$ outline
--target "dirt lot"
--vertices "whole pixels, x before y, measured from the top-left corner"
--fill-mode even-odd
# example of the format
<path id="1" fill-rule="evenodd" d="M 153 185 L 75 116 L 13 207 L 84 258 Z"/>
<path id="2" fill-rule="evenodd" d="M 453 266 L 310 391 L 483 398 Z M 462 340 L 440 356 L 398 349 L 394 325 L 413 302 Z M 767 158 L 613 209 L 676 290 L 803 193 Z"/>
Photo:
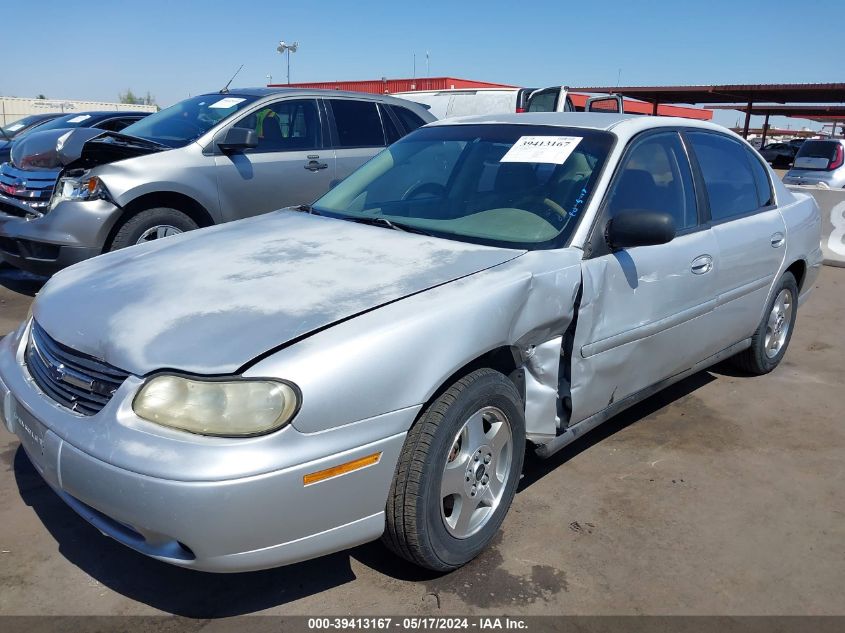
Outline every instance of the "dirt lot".
<path id="1" fill-rule="evenodd" d="M 64 506 L 33 470 L 14 437 L 0 430 L 0 614 L 134 614 L 169 613 L 205 618 L 262 612 L 278 614 L 470 613 L 555 614 L 845 614 L 845 417 L 843 314 L 845 310 L 845 269 L 824 268 L 812 299 L 803 307 L 786 361 L 773 374 L 760 378 L 743 377 L 723 366 L 696 375 L 619 416 L 547 462 L 529 459 L 520 491 L 495 546 L 462 570 L 440 577 L 421 572 L 393 558 L 377 543 L 287 568 L 240 575 L 218 576 L 183 570 L 150 560 L 104 537 Z M 0 270 L 0 335 L 9 331 L 25 314 L 38 280 Z"/>

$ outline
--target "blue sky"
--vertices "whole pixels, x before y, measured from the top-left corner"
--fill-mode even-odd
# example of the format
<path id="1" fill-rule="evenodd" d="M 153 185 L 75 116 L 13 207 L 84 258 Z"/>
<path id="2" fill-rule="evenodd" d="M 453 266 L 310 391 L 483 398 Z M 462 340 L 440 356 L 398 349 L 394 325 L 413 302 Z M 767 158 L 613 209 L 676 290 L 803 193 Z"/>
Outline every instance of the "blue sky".
<path id="1" fill-rule="evenodd" d="M 301 49 L 291 58 L 292 81 L 359 79 L 410 76 L 415 52 L 418 76 L 425 75 L 425 51 L 431 51 L 430 73 L 528 86 L 615 84 L 621 68 L 621 84 L 772 83 L 843 81 L 841 34 L 845 20 L 841 0 L 733 0 L 665 1 L 522 0 L 394 2 L 321 0 L 317 2 L 188 0 L 108 2 L 41 0 L 31 22 L 24 4 L 14 11 L 22 18 L 4 31 L 0 48 L 5 69 L 0 79 L 0 95 L 31 96 L 42 92 L 51 98 L 113 100 L 128 87 L 137 93 L 151 92 L 164 107 L 189 95 L 220 88 L 242 62 L 245 66 L 234 85 L 264 85 L 269 73 L 277 83 L 285 81 L 285 63 L 275 49 L 279 39 L 299 40 Z M 742 115 L 733 112 L 716 115 L 719 122 L 732 126 Z"/>

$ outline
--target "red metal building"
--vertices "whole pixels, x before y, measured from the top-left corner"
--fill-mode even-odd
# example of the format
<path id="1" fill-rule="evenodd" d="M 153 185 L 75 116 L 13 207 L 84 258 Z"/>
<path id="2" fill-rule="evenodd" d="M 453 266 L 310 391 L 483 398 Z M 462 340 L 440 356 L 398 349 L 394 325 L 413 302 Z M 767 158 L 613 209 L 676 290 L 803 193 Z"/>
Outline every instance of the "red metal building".
<path id="1" fill-rule="evenodd" d="M 317 82 L 309 82 L 286 84 L 269 84 L 268 87 L 293 87 L 352 91 L 379 94 L 389 94 L 398 92 L 461 89 L 492 88 L 514 88 L 518 86 L 448 77 L 430 77 L 426 78 L 416 78 L 368 80 Z M 671 105 L 658 105 L 656 114 L 664 116 L 676 116 L 704 120 L 712 120 L 713 113 L 709 110 Z M 653 104 L 626 98 L 624 102 L 625 113 L 653 114 Z M 589 95 L 582 93 L 569 93 L 576 108 L 583 108 Z"/>
<path id="2" fill-rule="evenodd" d="M 513 88 L 517 86 L 447 77 L 430 77 L 428 78 L 404 79 L 390 79 L 349 81 L 312 82 L 285 84 L 269 84 L 269 87 L 295 87 L 350 91 L 383 94 L 416 90 L 438 90 L 484 88 Z"/>

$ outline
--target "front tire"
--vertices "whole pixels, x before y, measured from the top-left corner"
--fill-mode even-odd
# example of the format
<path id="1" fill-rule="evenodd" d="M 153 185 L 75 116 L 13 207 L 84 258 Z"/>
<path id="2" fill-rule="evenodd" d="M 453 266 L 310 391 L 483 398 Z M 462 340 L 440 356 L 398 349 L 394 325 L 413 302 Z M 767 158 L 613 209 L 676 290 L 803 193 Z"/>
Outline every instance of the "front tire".
<path id="1" fill-rule="evenodd" d="M 732 362 L 742 370 L 752 375 L 761 375 L 771 372 L 783 359 L 792 336 L 797 313 L 798 285 L 792 273 L 785 272 L 779 281 L 768 304 L 763 319 L 752 337 L 751 346 L 732 358 Z"/>
<path id="2" fill-rule="evenodd" d="M 522 467 L 525 449 L 525 432 L 522 400 L 513 383 L 502 374 L 491 369 L 479 369 L 456 381 L 429 406 L 410 430 L 401 454 L 386 506 L 387 523 L 383 541 L 396 554 L 422 567 L 441 572 L 456 569 L 474 558 L 489 544 L 500 527 L 514 497 Z"/>
<path id="3" fill-rule="evenodd" d="M 196 222 L 183 212 L 171 208 L 157 207 L 142 211 L 125 220 L 118 230 L 107 250 L 112 251 L 181 233 L 199 228 Z"/>

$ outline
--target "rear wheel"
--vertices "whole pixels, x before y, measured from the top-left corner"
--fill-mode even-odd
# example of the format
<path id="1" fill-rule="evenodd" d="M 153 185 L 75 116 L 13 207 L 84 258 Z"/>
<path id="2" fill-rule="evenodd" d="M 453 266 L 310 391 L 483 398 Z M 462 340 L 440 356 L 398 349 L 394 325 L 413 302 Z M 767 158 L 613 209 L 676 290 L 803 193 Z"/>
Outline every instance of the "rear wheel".
<path id="1" fill-rule="evenodd" d="M 458 380 L 429 406 L 410 431 L 402 452 L 386 507 L 387 525 L 383 539 L 389 548 L 407 560 L 436 571 L 448 571 L 461 566 L 479 554 L 496 534 L 514 497 L 522 467 L 525 448 L 524 418 L 521 398 L 512 382 L 500 373 L 490 369 L 479 369 Z"/>
<path id="2" fill-rule="evenodd" d="M 751 347 L 733 357 L 732 362 L 741 369 L 753 375 L 763 375 L 773 370 L 781 361 L 785 354 L 792 335 L 797 314 L 798 285 L 792 273 L 786 272 L 781 278 L 770 300 L 763 318 L 752 338 Z"/>
<path id="3" fill-rule="evenodd" d="M 185 213 L 171 208 L 159 207 L 144 210 L 130 217 L 120 226 L 107 250 L 113 251 L 118 249 L 159 239 L 199 228 L 197 224 Z"/>

